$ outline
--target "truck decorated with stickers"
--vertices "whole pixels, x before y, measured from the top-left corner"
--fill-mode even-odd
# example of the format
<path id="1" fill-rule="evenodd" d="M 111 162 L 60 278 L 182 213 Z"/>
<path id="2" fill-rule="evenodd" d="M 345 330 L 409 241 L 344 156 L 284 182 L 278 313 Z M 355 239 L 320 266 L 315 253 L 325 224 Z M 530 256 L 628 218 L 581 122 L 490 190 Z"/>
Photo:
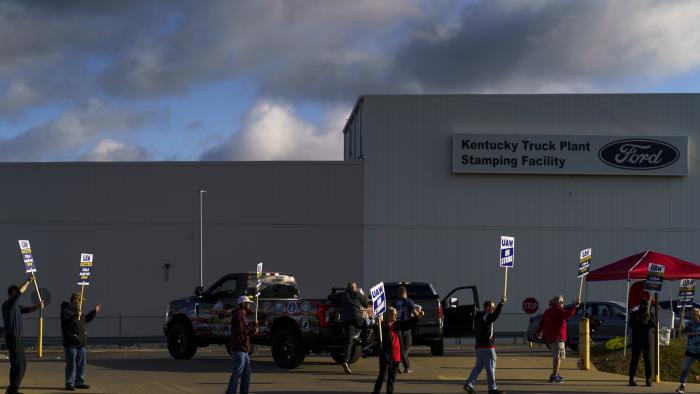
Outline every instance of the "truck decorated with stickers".
<path id="1" fill-rule="evenodd" d="M 169 352 L 175 359 L 188 359 L 194 356 L 198 348 L 214 344 L 229 346 L 231 314 L 236 307 L 236 299 L 243 294 L 248 295 L 252 301 L 250 321 L 254 320 L 257 307 L 259 331 L 251 340 L 254 345 L 270 346 L 273 359 L 278 366 L 290 369 L 300 366 L 307 354 L 329 352 L 336 362 L 344 362 L 344 339 L 339 307 L 324 299 L 301 299 L 295 277 L 283 273 L 263 272 L 258 283 L 257 272 L 225 275 L 208 288 L 197 287 L 192 296 L 172 301 L 168 304 L 164 328 Z M 361 355 L 360 339 L 356 338 L 357 343 L 353 348 L 351 362 L 357 361 Z M 254 297 L 259 292 L 259 299 Z"/>

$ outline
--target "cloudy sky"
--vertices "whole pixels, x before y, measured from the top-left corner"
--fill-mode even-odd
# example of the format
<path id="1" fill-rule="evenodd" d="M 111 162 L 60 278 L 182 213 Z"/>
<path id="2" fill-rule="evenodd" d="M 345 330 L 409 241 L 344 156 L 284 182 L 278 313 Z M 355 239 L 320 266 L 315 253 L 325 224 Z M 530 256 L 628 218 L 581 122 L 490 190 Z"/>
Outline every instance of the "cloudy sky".
<path id="1" fill-rule="evenodd" d="M 480 0 L 292 0 L 147 0 L 92 1 L 88 0 L 0 0 L 0 161 L 285 160 L 342 160 L 342 127 L 358 95 L 386 93 L 546 93 L 593 92 L 700 92 L 700 0 L 669 0 Z"/>

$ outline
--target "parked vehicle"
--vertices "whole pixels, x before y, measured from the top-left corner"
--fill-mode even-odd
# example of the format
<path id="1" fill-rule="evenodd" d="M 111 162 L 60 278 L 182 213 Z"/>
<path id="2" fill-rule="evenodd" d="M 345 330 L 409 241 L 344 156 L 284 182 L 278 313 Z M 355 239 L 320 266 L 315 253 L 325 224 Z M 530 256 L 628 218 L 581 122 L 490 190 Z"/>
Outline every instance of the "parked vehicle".
<path id="1" fill-rule="evenodd" d="M 444 355 L 444 337 L 461 337 L 473 335 L 473 320 L 479 304 L 479 299 L 476 286 L 465 286 L 454 289 L 442 300 L 429 282 L 384 282 L 385 290 L 389 304 L 393 304 L 398 298 L 398 288 L 402 286 L 406 287 L 409 298 L 422 307 L 426 315 L 421 319 L 412 331 L 413 344 L 429 346 L 433 355 Z"/>
<path id="2" fill-rule="evenodd" d="M 673 305 L 674 318 L 675 322 L 674 325 L 677 330 L 680 326 L 680 318 L 682 310 L 677 306 L 677 300 L 673 300 L 672 305 Z M 684 321 L 686 326 L 691 320 L 692 308 L 686 306 L 685 310 Z M 660 308 L 668 310 L 672 304 L 669 301 L 660 301 L 658 304 Z M 694 302 L 693 305 L 694 308 L 700 308 L 700 304 Z"/>
<path id="3" fill-rule="evenodd" d="M 625 306 L 624 302 L 610 301 L 590 301 L 585 304 L 586 316 L 590 318 L 591 341 L 606 341 L 614 337 L 625 335 Z M 574 316 L 567 323 L 567 346 L 576 349 L 579 341 L 579 326 L 580 320 L 584 315 L 584 309 L 582 304 Z M 536 332 L 543 314 L 539 314 L 530 318 L 526 334 L 528 341 L 542 343 L 542 340 L 536 337 Z M 568 309 L 574 305 L 564 305 L 564 309 Z"/>
<path id="4" fill-rule="evenodd" d="M 282 273 L 263 273 L 258 304 L 252 306 L 253 311 L 258 308 L 259 333 L 252 338 L 253 345 L 271 346 L 272 356 L 278 366 L 289 369 L 298 367 L 309 352 L 337 354 L 343 352 L 344 344 L 339 308 L 324 299 L 301 299 L 295 277 Z M 188 359 L 194 356 L 198 348 L 214 344 L 229 345 L 231 316 L 237 297 L 243 294 L 253 297 L 256 291 L 257 279 L 255 272 L 226 275 L 205 290 L 201 287 L 196 288 L 192 296 L 171 301 L 167 308 L 164 330 L 170 355 L 177 359 Z M 354 346 L 351 362 L 358 360 L 362 356 L 359 342 Z"/>

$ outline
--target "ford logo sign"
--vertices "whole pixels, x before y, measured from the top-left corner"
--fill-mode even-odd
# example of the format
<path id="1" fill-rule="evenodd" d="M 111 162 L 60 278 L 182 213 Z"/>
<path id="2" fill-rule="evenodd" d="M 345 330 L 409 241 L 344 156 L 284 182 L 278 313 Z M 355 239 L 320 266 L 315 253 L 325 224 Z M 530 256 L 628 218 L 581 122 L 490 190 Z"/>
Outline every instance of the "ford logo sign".
<path id="1" fill-rule="evenodd" d="M 612 142 L 605 145 L 599 150 L 598 155 L 601 160 L 608 165 L 619 168 L 635 170 L 649 170 L 662 168 L 673 164 L 680 158 L 680 151 L 675 147 L 665 142 L 649 139 L 626 139 Z"/>

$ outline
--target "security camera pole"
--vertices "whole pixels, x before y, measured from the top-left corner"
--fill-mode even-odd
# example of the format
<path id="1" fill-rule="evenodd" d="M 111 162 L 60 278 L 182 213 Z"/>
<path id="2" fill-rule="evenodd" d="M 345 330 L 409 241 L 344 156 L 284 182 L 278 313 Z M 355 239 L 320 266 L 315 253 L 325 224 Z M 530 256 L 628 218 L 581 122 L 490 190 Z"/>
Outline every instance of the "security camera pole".
<path id="1" fill-rule="evenodd" d="M 37 283 L 36 274 L 36 265 L 33 259 L 30 242 L 27 240 L 18 240 L 20 251 L 22 255 L 25 268 L 25 273 L 29 273 L 32 277 L 39 302 L 42 307 L 40 309 L 39 323 L 38 338 L 38 357 L 43 358 L 43 300 Z"/>

